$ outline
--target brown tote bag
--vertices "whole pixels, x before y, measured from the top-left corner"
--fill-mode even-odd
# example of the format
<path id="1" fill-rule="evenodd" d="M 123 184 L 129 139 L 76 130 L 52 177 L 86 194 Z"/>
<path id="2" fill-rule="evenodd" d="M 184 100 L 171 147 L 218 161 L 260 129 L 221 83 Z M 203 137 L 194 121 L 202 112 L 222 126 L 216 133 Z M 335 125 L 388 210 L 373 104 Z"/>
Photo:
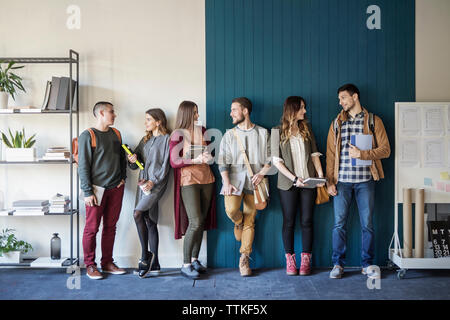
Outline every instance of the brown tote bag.
<path id="1" fill-rule="evenodd" d="M 268 194 L 269 187 L 268 178 L 263 178 L 261 182 L 257 185 L 254 191 L 254 196 L 255 208 L 259 211 L 265 209 L 267 205 L 269 197 L 269 192 Z M 235 128 L 233 128 L 233 132 L 239 144 L 250 178 L 254 177 L 253 176 L 253 172 L 250 165 L 242 143 L 237 133 Z"/>
<path id="2" fill-rule="evenodd" d="M 321 204 L 325 203 L 329 201 L 329 195 L 326 186 L 321 186 L 323 187 L 317 187 L 317 194 L 315 203 L 317 204 Z"/>

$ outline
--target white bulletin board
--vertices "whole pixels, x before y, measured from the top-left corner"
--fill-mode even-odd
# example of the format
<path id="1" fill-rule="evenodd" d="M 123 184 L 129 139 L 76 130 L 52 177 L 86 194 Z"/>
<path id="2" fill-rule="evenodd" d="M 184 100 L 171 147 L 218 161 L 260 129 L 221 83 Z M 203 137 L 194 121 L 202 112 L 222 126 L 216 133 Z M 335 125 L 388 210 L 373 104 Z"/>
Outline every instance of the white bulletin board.
<path id="1" fill-rule="evenodd" d="M 437 103 L 421 102 L 396 102 L 395 107 L 395 198 L 397 203 L 403 203 L 403 188 L 425 188 L 425 203 L 450 203 L 450 102 Z M 412 201 L 415 202 L 415 192 L 412 192 Z"/>

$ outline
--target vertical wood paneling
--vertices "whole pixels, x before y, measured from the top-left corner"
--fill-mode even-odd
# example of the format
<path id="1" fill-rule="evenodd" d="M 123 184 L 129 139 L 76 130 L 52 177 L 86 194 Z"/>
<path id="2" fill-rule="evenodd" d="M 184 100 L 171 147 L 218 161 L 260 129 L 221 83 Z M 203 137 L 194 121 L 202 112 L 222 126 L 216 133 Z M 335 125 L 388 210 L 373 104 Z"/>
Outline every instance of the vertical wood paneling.
<path id="1" fill-rule="evenodd" d="M 206 27 L 207 125 L 224 131 L 233 126 L 229 116 L 231 100 L 238 96 L 247 96 L 254 104 L 253 121 L 269 129 L 279 123 L 284 99 L 290 95 L 301 95 L 307 100 L 307 115 L 311 121 L 320 151 L 326 153 L 326 140 L 330 124 L 341 109 L 338 103 L 336 89 L 346 82 L 353 82 L 360 88 L 362 105 L 382 118 L 394 151 L 394 101 L 414 101 L 415 85 L 414 45 L 415 11 L 414 0 L 378 0 L 374 2 L 366 0 L 206 0 Z M 251 267 L 284 267 L 284 250 L 281 236 L 282 216 L 275 176 L 271 176 L 271 201 L 269 207 L 257 216 L 255 239 Z M 393 230 L 394 167 L 392 154 L 390 159 L 383 160 L 386 178 L 376 186 L 376 202 L 374 220 L 376 243 L 376 264 L 384 265 L 387 258 L 387 250 Z M 240 243 L 236 242 L 233 235 L 233 225 L 225 214 L 222 195 L 217 198 L 218 230 L 208 231 L 208 265 L 216 267 L 238 267 Z M 333 223 L 333 205 L 330 203 L 316 207 L 314 215 L 314 251 L 313 258 L 315 266 L 330 266 L 332 245 L 331 238 Z M 354 204 L 349 218 L 348 233 L 347 266 L 360 266 L 361 235 L 359 217 Z M 366 26 L 366 9 L 371 3 L 381 7 L 382 30 L 368 30 Z M 300 220 L 297 216 L 295 244 L 296 252 L 301 253 L 301 239 Z M 214 169 L 218 183 L 217 192 L 221 186 L 219 172 Z"/>

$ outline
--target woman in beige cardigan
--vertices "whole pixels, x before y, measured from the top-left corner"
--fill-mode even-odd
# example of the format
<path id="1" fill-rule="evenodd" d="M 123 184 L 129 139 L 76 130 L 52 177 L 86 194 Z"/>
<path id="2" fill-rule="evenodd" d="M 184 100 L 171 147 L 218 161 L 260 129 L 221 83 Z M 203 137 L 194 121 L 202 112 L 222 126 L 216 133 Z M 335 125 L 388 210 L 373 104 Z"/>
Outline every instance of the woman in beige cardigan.
<path id="1" fill-rule="evenodd" d="M 286 271 L 288 275 L 298 275 L 294 250 L 294 234 L 295 220 L 299 207 L 301 216 L 302 244 L 300 275 L 308 275 L 311 271 L 311 257 L 313 238 L 313 211 L 317 194 L 316 186 L 309 186 L 302 182 L 308 177 L 323 177 L 323 171 L 319 158 L 322 154 L 318 152 L 314 135 L 306 117 L 306 104 L 303 98 L 298 96 L 292 96 L 285 99 L 280 126 L 274 128 L 280 130 L 279 157 L 273 157 L 273 163 L 279 171 L 277 186 L 279 190 L 283 214 L 283 225 L 282 236 L 285 249 L 286 263 Z"/>

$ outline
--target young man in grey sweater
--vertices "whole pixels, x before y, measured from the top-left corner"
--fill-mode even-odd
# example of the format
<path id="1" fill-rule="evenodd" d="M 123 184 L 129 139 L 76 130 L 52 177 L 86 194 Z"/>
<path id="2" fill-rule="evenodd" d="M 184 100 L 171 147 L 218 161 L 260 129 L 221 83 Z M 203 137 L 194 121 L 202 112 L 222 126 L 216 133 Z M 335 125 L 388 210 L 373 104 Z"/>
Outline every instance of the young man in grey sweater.
<path id="1" fill-rule="evenodd" d="M 270 169 L 269 142 L 269 135 L 268 130 L 257 125 L 251 122 L 250 117 L 252 109 L 252 103 L 248 98 L 242 97 L 233 99 L 232 103 L 230 116 L 232 117 L 233 123 L 236 127 L 226 132 L 221 141 L 219 156 L 219 170 L 221 174 L 223 182 L 223 191 L 226 213 L 235 225 L 234 230 L 234 234 L 237 241 L 241 241 L 239 269 L 241 276 L 251 276 L 251 271 L 249 264 L 249 257 L 251 253 L 255 230 L 255 219 L 257 212 L 255 205 L 253 191 L 255 186 L 259 184 Z M 253 177 L 249 176 L 240 147 L 236 138 L 235 133 L 238 135 L 244 146 L 251 167 L 254 174 Z M 244 203 L 243 211 L 239 210 L 243 201 Z"/>
<path id="2" fill-rule="evenodd" d="M 111 128 L 116 117 L 113 105 L 108 102 L 99 102 L 94 105 L 93 113 L 97 120 L 95 127 L 90 129 L 93 133 L 95 138 L 95 144 L 88 129 L 79 136 L 78 143 L 79 165 L 78 169 L 86 207 L 86 223 L 83 235 L 84 262 L 87 268 L 87 276 L 92 279 L 101 279 L 102 275 L 98 270 L 95 262 L 96 238 L 100 223 L 103 217 L 103 225 L 101 245 L 102 249 L 101 267 L 103 273 L 124 274 L 125 270 L 117 267 L 112 256 L 116 230 L 116 225 L 121 211 L 126 175 L 126 160 L 124 152 L 121 147 L 121 140 L 119 130 Z M 101 201 L 96 196 L 94 190 L 105 188 Z"/>

